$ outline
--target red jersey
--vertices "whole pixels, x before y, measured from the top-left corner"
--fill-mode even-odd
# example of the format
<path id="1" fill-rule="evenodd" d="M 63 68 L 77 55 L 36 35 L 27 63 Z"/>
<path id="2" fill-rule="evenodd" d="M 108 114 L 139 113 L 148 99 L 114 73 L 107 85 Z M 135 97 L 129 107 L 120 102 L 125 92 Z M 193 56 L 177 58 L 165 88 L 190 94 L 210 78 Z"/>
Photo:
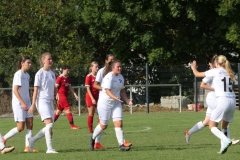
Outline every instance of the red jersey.
<path id="1" fill-rule="evenodd" d="M 56 84 L 58 85 L 58 93 L 59 95 L 63 95 L 67 96 L 69 89 L 70 84 L 71 86 L 70 78 L 68 77 L 66 77 L 62 75 L 58 76 L 56 80 Z"/>
<path id="2" fill-rule="evenodd" d="M 85 81 L 85 86 L 90 86 L 90 90 L 93 96 L 98 96 L 99 92 L 96 88 L 93 87 L 96 77 L 92 74 L 91 73 L 87 75 Z"/>

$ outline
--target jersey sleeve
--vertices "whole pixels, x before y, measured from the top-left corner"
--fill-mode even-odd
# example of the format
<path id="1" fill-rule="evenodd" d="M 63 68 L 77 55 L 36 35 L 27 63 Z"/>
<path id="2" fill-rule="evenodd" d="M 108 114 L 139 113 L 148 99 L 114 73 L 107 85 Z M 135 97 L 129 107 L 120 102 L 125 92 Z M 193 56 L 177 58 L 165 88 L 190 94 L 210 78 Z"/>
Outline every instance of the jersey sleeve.
<path id="1" fill-rule="evenodd" d="M 88 74 L 85 79 L 85 86 L 90 86 L 91 82 L 91 78 Z"/>
<path id="2" fill-rule="evenodd" d="M 112 83 L 112 74 L 107 74 L 104 78 L 104 83 L 102 87 L 105 89 L 111 89 Z"/>
<path id="3" fill-rule="evenodd" d="M 206 77 L 202 79 L 202 82 L 206 83 L 210 83 L 213 79 L 213 77 Z"/>
<path id="4" fill-rule="evenodd" d="M 14 81 L 13 85 L 16 86 L 22 86 L 22 82 L 21 75 L 19 72 L 15 74 L 14 77 Z"/>
<path id="5" fill-rule="evenodd" d="M 204 72 L 206 77 L 214 77 L 216 75 L 217 71 L 214 69 L 210 69 L 212 70 L 209 70 L 205 72 Z"/>
<path id="6" fill-rule="evenodd" d="M 35 75 L 34 86 L 36 86 L 40 87 L 41 85 L 41 75 L 38 73 Z"/>
<path id="7" fill-rule="evenodd" d="M 96 79 L 95 81 L 99 82 L 101 85 L 103 78 L 103 71 L 105 70 L 101 69 L 97 72 Z"/>

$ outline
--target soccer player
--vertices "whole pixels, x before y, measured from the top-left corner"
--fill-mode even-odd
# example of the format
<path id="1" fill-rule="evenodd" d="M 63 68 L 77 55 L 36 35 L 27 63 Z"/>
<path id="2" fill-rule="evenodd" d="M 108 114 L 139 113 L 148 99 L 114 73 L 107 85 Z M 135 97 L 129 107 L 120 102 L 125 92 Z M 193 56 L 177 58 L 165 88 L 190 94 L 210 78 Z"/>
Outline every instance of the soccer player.
<path id="1" fill-rule="evenodd" d="M 116 60 L 112 62 L 111 63 L 112 72 L 109 72 L 103 79 L 101 86 L 103 89 L 100 93 L 98 103 L 98 108 L 97 106 L 100 122 L 96 127 L 90 139 L 90 146 L 91 150 L 94 150 L 95 140 L 97 136 L 103 132 L 108 126 L 109 119 L 112 118 L 114 124 L 116 135 L 118 142 L 120 148 L 118 149 L 121 151 L 126 151 L 130 150 L 130 147 L 124 145 L 124 136 L 122 128 L 122 107 L 121 102 L 123 102 L 120 98 L 120 96 L 124 99 L 126 103 L 130 105 L 132 104 L 132 100 L 128 99 L 124 88 L 124 79 L 122 75 L 121 74 L 122 69 L 121 62 L 117 60 Z"/>
<path id="2" fill-rule="evenodd" d="M 206 113 L 205 119 L 204 120 L 199 122 L 193 126 L 190 130 L 186 130 L 185 133 L 185 139 L 187 144 L 189 144 L 191 135 L 201 130 L 207 126 L 209 125 L 210 117 L 213 109 L 214 110 L 216 107 L 216 98 L 215 93 L 214 91 L 210 91 L 207 95 L 206 100 L 206 102 L 208 106 Z M 205 87 L 203 86 L 206 85 L 206 84 L 212 87 L 214 87 L 212 82 L 212 78 L 208 78 L 206 77 L 202 79 L 201 87 Z M 210 64 L 209 62 L 210 69 L 214 69 L 215 68 L 214 64 L 215 60 L 217 57 L 217 55 L 215 55 L 212 59 Z M 229 139 L 230 137 L 230 130 L 228 125 L 227 130 L 223 129 L 222 130 Z M 232 144 L 236 144 L 239 143 L 239 140 L 232 140 Z"/>
<path id="3" fill-rule="evenodd" d="M 78 100 L 78 96 L 77 95 L 74 91 L 74 90 L 71 86 L 70 77 L 69 79 L 68 75 L 70 71 L 70 66 L 64 65 L 62 67 L 62 73 L 61 75 L 57 77 L 56 81 L 56 85 L 55 86 L 58 90 L 58 95 L 57 93 L 56 98 L 58 101 L 57 109 L 54 115 L 54 122 L 56 121 L 62 112 L 64 110 L 65 110 L 67 114 L 67 118 L 70 124 L 70 129 L 80 129 L 80 127 L 74 125 L 73 117 L 71 112 L 70 105 L 68 101 L 68 95 L 69 89 L 74 96 L 76 100 Z"/>
<path id="4" fill-rule="evenodd" d="M 221 131 L 217 128 L 219 122 L 222 121 L 222 129 L 226 130 L 229 122 L 232 122 L 235 110 L 236 104 L 235 94 L 233 90 L 232 83 L 233 85 L 234 74 L 228 61 L 225 56 L 221 55 L 216 58 L 215 63 L 216 68 L 205 72 L 198 72 L 196 68 L 196 61 L 195 61 L 191 64 L 191 68 L 193 72 L 196 77 L 206 77 L 211 79 L 212 78 L 214 88 L 205 84 L 201 87 L 212 91 L 215 91 L 216 99 L 216 107 L 212 112 L 210 118 L 209 124 L 209 128 L 213 134 L 221 140 L 221 145 L 220 154 L 224 154 L 232 143 L 230 139 Z"/>
<path id="5" fill-rule="evenodd" d="M 5 154 L 11 152 L 16 148 L 12 146 L 9 147 L 6 147 L 2 139 L 0 138 L 0 145 L 1 154 Z M 0 137 L 1 137 L 2 137 L 1 133 L 0 132 Z"/>
<path id="6" fill-rule="evenodd" d="M 54 150 L 52 146 L 52 141 L 54 117 L 54 105 L 53 107 L 54 94 L 56 94 L 55 83 L 56 78 L 55 77 L 55 73 L 51 70 L 52 62 L 52 58 L 50 53 L 46 52 L 41 55 L 40 59 L 40 63 L 42 67 L 36 74 L 35 76 L 34 85 L 34 91 L 32 101 L 32 105 L 28 111 L 29 115 L 33 113 L 35 109 L 35 104 L 42 121 L 45 123 L 45 127 L 40 130 L 34 137 L 31 137 L 27 140 L 29 140 L 29 152 L 33 152 L 34 143 L 41 138 L 45 136 L 46 141 L 47 149 L 46 153 L 59 153 Z"/>
<path id="7" fill-rule="evenodd" d="M 31 105 L 30 97 L 29 92 L 29 81 L 30 77 L 28 73 L 26 72 L 30 69 L 31 65 L 31 61 L 30 57 L 26 56 L 22 56 L 19 61 L 18 66 L 18 70 L 14 75 L 12 89 L 12 106 L 14 115 L 14 119 L 17 125 L 17 126 L 10 130 L 7 134 L 2 137 L 5 144 L 7 140 L 20 132 L 24 131 L 25 123 L 27 128 L 26 130 L 25 141 L 25 147 L 24 152 L 29 152 L 29 147 L 28 138 L 32 136 L 33 120 L 33 114 L 28 114 L 28 112 L 27 112 Z M 33 150 L 34 152 L 38 152 L 37 150 Z"/>
<path id="8" fill-rule="evenodd" d="M 85 81 L 85 85 L 87 89 L 86 96 L 85 101 L 86 99 L 86 104 L 88 108 L 88 117 L 87 121 L 89 133 L 93 133 L 93 128 L 92 130 L 93 123 L 93 119 L 96 107 L 98 106 L 96 106 L 98 99 L 99 95 L 99 91 L 93 87 L 93 85 L 95 81 L 96 76 L 99 66 L 97 62 L 93 61 L 89 69 L 90 73 L 86 76 Z M 103 148 L 102 145 L 101 148 Z"/>
<path id="9" fill-rule="evenodd" d="M 115 57 L 113 54 L 107 54 L 105 60 L 105 66 L 98 71 L 97 74 L 96 79 L 93 86 L 94 86 L 94 88 L 98 89 L 100 92 L 101 94 L 102 89 L 101 85 L 104 75 L 105 69 L 108 68 L 109 64 L 109 62 L 114 61 Z M 102 134 L 100 134 L 95 140 L 95 147 L 96 149 L 99 143 L 100 145 L 100 142 Z M 132 143 L 128 142 L 124 140 L 124 145 L 126 146 L 130 146 L 128 147 L 132 146 Z M 111 71 L 111 66 L 110 69 Z"/>

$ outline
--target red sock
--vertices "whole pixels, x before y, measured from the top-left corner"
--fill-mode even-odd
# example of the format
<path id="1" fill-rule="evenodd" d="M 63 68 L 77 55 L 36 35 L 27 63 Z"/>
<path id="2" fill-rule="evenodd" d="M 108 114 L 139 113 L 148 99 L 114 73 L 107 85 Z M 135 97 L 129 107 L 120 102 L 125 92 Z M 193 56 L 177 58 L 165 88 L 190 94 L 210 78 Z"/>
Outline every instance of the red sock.
<path id="1" fill-rule="evenodd" d="M 54 122 L 58 119 L 59 115 L 55 114 L 54 115 Z"/>
<path id="2" fill-rule="evenodd" d="M 70 126 L 74 126 L 72 113 L 67 113 L 67 117 L 70 124 Z"/>
<path id="3" fill-rule="evenodd" d="M 93 123 L 93 116 L 88 116 L 88 123 L 87 121 L 88 125 L 88 128 L 90 133 L 94 132 L 93 131 L 92 129 Z"/>

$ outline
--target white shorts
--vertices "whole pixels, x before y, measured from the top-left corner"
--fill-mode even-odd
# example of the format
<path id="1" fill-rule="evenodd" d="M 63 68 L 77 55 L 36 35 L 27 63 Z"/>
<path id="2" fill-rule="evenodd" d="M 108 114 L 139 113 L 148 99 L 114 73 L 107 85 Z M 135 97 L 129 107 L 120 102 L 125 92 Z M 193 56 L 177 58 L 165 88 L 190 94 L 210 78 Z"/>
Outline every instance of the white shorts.
<path id="1" fill-rule="evenodd" d="M 227 98 L 229 97 L 217 97 L 216 99 L 217 105 L 216 103 L 216 108 L 213 110 L 211 115 L 210 120 L 218 123 L 222 120 L 226 121 L 227 122 L 232 122 L 234 113 L 235 111 L 236 106 L 236 102 L 235 97 Z"/>
<path id="2" fill-rule="evenodd" d="M 25 122 L 26 120 L 26 118 L 32 118 L 33 116 L 33 114 L 28 114 L 28 111 L 23 110 L 22 106 L 20 102 L 12 102 L 12 107 L 14 115 L 14 118 L 15 122 Z M 30 106 L 31 108 L 31 103 L 30 101 L 26 104 L 29 110 Z"/>
<path id="3" fill-rule="evenodd" d="M 52 119 L 54 123 L 54 109 L 53 100 L 47 99 L 37 99 L 36 103 L 36 107 L 38 111 L 42 121 L 43 121 L 48 118 L 52 118 Z"/>
<path id="4" fill-rule="evenodd" d="M 104 125 L 108 125 L 108 122 L 111 117 L 114 120 L 112 121 L 122 120 L 123 116 L 122 111 L 122 106 L 120 102 L 116 101 L 115 102 L 115 103 L 107 101 L 108 100 L 99 99 L 98 102 L 97 108 L 99 116 L 100 122 L 100 123 Z"/>
<path id="5" fill-rule="evenodd" d="M 206 103 L 208 107 L 206 113 L 207 115 L 211 115 L 212 111 L 216 108 L 216 104 L 217 104 L 216 102 L 216 98 L 206 98 Z"/>

